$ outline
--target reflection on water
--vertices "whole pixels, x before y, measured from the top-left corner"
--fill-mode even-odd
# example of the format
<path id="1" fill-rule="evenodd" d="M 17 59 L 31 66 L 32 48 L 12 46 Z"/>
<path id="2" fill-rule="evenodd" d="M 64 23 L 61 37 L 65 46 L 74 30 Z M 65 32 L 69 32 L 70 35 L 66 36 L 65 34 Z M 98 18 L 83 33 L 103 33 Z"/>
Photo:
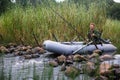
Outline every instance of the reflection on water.
<path id="1" fill-rule="evenodd" d="M 49 59 L 50 60 L 49 58 L 45 58 L 45 55 L 41 55 L 40 58 L 34 59 L 26 60 L 21 57 L 18 56 L 16 57 L 1 56 L 0 59 L 0 78 L 1 78 L 0 80 L 64 80 L 62 79 L 67 80 L 69 80 L 69 78 L 68 78 L 63 74 L 64 73 L 60 71 L 60 66 L 53 69 L 49 67 L 46 63 L 48 63 Z M 105 61 L 104 62 L 112 64 L 120 64 L 120 55 L 115 55 L 114 58 L 117 58 L 115 60 Z M 88 75 L 80 74 L 81 75 L 77 77 L 76 80 L 89 80 L 87 79 L 91 80 L 90 77 L 86 76 Z"/>

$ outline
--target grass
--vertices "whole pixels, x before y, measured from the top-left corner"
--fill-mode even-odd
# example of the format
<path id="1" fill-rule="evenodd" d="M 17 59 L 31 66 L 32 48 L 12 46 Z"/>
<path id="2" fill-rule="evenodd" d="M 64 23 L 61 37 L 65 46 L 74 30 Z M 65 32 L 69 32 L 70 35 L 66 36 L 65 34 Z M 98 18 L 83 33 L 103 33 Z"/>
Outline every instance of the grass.
<path id="1" fill-rule="evenodd" d="M 0 43 L 4 43 L 15 42 L 19 44 L 29 44 L 36 45 L 36 43 L 33 34 L 35 34 L 35 36 L 41 45 L 44 42 L 42 41 L 49 39 L 54 40 L 54 38 L 52 35 L 53 33 L 58 37 L 60 41 L 70 41 L 77 35 L 75 31 L 64 21 L 58 16 L 49 8 L 48 4 L 42 4 L 40 5 L 35 6 L 37 7 L 29 6 L 28 6 L 24 8 L 20 6 L 15 6 L 15 8 L 11 9 L 1 16 L 0 17 L 0 32 L 1 37 L 0 38 L 1 42 Z M 119 25 L 120 25 L 119 21 L 115 20 L 107 19 L 106 16 L 106 10 L 105 3 L 101 1 L 101 3 L 97 4 L 94 2 L 95 3 L 91 3 L 86 7 L 85 5 L 81 5 L 79 6 L 74 3 L 70 3 L 70 4 L 65 2 L 65 3 L 54 5 L 54 3 L 50 3 L 50 6 L 57 12 L 62 16 L 69 22 L 73 25 L 74 25 L 77 30 L 81 35 L 86 37 L 89 27 L 88 27 L 91 22 L 93 22 L 95 23 L 97 27 L 96 28 L 101 31 L 103 30 L 103 37 L 111 39 L 111 40 L 116 47 L 117 45 L 118 49 L 120 49 L 120 45 L 118 44 L 120 41 L 119 37 L 120 33 L 119 32 L 120 28 Z M 80 40 L 83 40 L 81 37 Z"/>

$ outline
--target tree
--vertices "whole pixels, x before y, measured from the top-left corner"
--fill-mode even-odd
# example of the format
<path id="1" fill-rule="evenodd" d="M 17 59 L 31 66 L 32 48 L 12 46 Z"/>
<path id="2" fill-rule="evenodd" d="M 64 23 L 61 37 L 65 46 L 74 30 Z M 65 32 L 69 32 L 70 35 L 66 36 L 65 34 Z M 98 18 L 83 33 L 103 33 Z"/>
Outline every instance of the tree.
<path id="1" fill-rule="evenodd" d="M 8 9 L 10 7 L 8 7 L 10 4 L 11 3 L 10 0 L 0 0 L 0 15 Z"/>
<path id="2" fill-rule="evenodd" d="M 108 5 L 107 8 L 107 13 L 108 17 L 112 17 L 111 18 L 120 20 L 120 3 L 116 3 L 111 0 L 110 0 L 107 5 Z"/>

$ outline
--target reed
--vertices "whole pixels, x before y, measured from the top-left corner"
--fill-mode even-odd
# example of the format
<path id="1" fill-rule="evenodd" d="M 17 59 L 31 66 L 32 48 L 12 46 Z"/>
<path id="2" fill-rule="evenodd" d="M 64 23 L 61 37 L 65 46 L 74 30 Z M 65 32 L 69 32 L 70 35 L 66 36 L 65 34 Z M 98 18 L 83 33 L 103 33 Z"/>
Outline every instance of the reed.
<path id="1" fill-rule="evenodd" d="M 28 6 L 24 8 L 20 6 L 16 6 L 16 7 L 8 11 L 0 17 L 0 34 L 2 37 L 2 38 L 0 43 L 4 43 L 15 42 L 19 44 L 28 44 L 37 45 L 34 39 L 33 34 L 34 33 L 38 40 L 41 45 L 44 40 L 49 39 L 54 40 L 54 36 L 53 38 L 52 34 L 53 33 L 58 37 L 60 41 L 70 41 L 77 35 L 75 31 L 71 29 L 69 25 L 66 23 L 49 8 L 48 4 L 43 4 L 39 5 L 35 6 L 37 7 L 29 6 Z M 107 19 L 106 16 L 106 6 L 105 2 L 101 1 L 102 2 L 98 4 L 97 2 L 90 3 L 89 5 L 79 5 L 79 6 L 72 2 L 70 4 L 66 2 L 61 4 L 58 4 L 50 3 L 50 6 L 57 12 L 73 25 L 74 25 L 78 32 L 86 38 L 86 35 L 88 31 L 89 27 L 88 27 L 91 22 L 94 22 L 96 25 L 98 30 L 102 31 L 103 29 L 103 37 L 111 39 L 114 44 L 120 49 L 120 46 L 116 43 L 120 42 L 119 35 L 120 34 L 119 31 L 120 30 L 119 25 L 120 25 L 119 21 L 115 20 Z M 82 38 L 79 40 L 83 40 Z M 110 35 L 112 36 L 109 36 Z"/>

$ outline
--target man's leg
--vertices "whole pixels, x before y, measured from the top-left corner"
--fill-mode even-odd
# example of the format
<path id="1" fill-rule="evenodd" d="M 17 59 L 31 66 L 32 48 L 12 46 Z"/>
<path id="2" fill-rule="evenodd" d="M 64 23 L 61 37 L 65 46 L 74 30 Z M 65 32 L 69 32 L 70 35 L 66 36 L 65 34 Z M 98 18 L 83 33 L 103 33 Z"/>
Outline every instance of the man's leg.
<path id="1" fill-rule="evenodd" d="M 94 46 L 95 44 L 96 49 L 98 49 L 95 39 L 93 42 Z"/>

